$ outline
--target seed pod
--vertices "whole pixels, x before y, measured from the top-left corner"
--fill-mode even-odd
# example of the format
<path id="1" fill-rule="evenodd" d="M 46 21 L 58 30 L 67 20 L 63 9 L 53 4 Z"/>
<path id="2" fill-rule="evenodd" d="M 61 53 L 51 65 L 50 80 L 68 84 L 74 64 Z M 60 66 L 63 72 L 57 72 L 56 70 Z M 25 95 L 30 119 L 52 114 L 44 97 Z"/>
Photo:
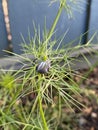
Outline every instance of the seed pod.
<path id="1" fill-rule="evenodd" d="M 37 73 L 38 72 L 42 74 L 48 73 L 50 66 L 50 61 L 48 60 L 43 62 L 42 62 L 38 64 L 36 71 L 37 69 Z"/>

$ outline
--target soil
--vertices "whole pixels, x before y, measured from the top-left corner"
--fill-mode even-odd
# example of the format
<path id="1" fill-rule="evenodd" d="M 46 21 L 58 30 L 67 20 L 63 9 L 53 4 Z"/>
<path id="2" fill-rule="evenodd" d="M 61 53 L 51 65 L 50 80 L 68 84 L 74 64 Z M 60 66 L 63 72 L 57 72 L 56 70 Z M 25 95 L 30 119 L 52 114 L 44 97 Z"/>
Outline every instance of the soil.
<path id="1" fill-rule="evenodd" d="M 66 118 L 62 125 L 62 129 L 59 130 L 67 130 L 65 129 L 70 130 L 98 130 L 98 67 L 97 67 L 92 70 L 92 71 L 89 69 L 82 70 L 78 72 L 78 76 L 75 76 L 74 80 L 80 85 L 82 98 L 79 98 L 77 97 L 78 100 L 86 106 L 87 107 L 80 108 L 83 110 L 79 111 L 78 109 L 74 108 L 75 113 L 72 113 L 66 109 L 65 112 L 68 116 L 69 116 L 67 120 Z M 81 79 L 81 76 L 86 76 L 86 79 Z"/>

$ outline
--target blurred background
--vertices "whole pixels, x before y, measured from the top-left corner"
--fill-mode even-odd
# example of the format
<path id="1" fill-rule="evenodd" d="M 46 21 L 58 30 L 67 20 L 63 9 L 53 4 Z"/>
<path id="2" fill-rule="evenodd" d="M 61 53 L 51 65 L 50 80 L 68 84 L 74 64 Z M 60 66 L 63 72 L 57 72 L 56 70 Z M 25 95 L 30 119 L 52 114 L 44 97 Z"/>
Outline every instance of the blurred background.
<path id="1" fill-rule="evenodd" d="M 28 30 L 30 31 L 31 37 L 34 35 L 33 21 L 35 23 L 36 27 L 40 26 L 41 33 L 41 35 L 45 24 L 45 18 L 46 20 L 46 28 L 49 30 L 52 24 L 57 12 L 59 6 L 59 2 L 56 2 L 51 5 L 50 4 L 50 0 L 41 0 L 43 1 L 37 0 L 27 0 L 16 0 L 18 1 L 10 0 L 1 0 L 0 3 L 0 38 L 1 36 L 0 43 L 0 57 L 1 57 L 7 54 L 2 51 L 2 50 L 6 49 L 14 52 L 19 54 L 22 53 L 20 44 L 23 42 L 21 37 L 21 33 L 28 44 Z M 94 35 L 94 34 L 98 29 L 98 21 L 97 23 L 98 15 L 98 7 L 97 9 L 98 1 L 96 0 L 85 0 L 78 2 L 78 4 L 73 6 L 72 5 L 73 16 L 69 18 L 65 10 L 63 10 L 62 14 L 58 23 L 56 27 L 56 32 L 55 34 L 57 38 L 61 36 L 67 31 L 67 33 L 63 41 L 65 43 L 63 44 L 68 44 L 70 42 L 74 41 L 74 45 L 78 44 L 81 36 L 83 36 L 81 42 L 79 43 L 84 44 Z M 97 33 L 92 42 L 92 43 L 97 44 Z M 86 33 L 85 34 L 85 35 L 82 34 Z"/>

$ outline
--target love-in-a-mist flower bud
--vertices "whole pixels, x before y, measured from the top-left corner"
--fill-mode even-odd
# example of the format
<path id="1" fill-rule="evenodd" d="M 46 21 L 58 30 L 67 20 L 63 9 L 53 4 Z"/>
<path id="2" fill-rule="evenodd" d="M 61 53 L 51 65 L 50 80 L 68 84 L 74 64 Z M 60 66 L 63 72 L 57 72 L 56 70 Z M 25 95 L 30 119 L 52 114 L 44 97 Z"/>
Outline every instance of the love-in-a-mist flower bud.
<path id="1" fill-rule="evenodd" d="M 50 66 L 50 62 L 51 61 L 47 60 L 45 61 L 44 61 L 38 64 L 37 68 L 37 72 L 41 73 L 42 74 L 48 73 Z"/>

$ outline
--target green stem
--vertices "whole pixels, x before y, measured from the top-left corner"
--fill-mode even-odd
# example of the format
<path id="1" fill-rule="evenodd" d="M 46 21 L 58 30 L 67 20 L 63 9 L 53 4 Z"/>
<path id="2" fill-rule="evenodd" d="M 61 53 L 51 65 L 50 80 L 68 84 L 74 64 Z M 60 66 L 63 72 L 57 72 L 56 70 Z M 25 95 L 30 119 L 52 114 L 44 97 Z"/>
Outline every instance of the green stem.
<path id="1" fill-rule="evenodd" d="M 59 104 L 58 105 L 59 109 L 58 118 L 59 116 L 59 120 L 60 122 L 61 114 L 61 97 L 59 93 L 59 101 L 58 99 Z"/>
<path id="2" fill-rule="evenodd" d="M 59 19 L 61 15 L 63 7 L 64 7 L 64 3 L 63 2 L 66 0 L 62 0 L 62 2 L 61 1 L 60 6 L 55 19 L 48 34 L 47 39 L 47 40 L 51 40 L 50 39 L 53 33 Z"/>
<path id="3" fill-rule="evenodd" d="M 40 91 L 41 93 L 40 88 L 41 90 L 40 86 L 41 88 L 41 81 L 38 86 L 38 91 L 39 89 L 38 94 L 40 93 L 40 95 L 38 97 L 38 102 L 40 111 L 40 115 L 42 119 L 43 123 L 43 126 L 44 130 L 49 130 L 47 124 L 44 113 L 42 105 L 42 100 L 41 95 Z M 40 76 L 42 75 L 39 75 L 39 80 L 41 77 Z"/>
<path id="4" fill-rule="evenodd" d="M 38 101 L 39 103 L 40 115 L 42 119 L 43 123 L 44 130 L 48 130 L 48 128 L 47 124 L 43 110 L 42 105 L 42 101 L 40 97 Z"/>
<path id="5" fill-rule="evenodd" d="M 58 98 L 58 113 L 57 124 L 56 122 L 57 126 L 56 124 L 55 130 L 57 130 L 57 129 L 61 122 L 61 97 L 59 93 Z"/>

